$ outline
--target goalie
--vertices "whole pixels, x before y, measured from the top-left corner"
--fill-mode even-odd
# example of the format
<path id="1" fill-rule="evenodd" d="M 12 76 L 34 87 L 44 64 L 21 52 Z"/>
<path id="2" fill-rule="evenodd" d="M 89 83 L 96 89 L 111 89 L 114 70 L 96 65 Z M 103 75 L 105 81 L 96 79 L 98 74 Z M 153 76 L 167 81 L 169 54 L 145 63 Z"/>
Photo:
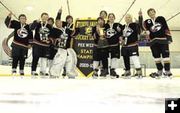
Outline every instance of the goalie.
<path id="1" fill-rule="evenodd" d="M 52 65 L 50 68 L 50 76 L 54 78 L 58 78 L 60 75 L 64 67 L 66 68 L 66 74 L 68 77 L 69 78 L 75 78 L 77 75 L 77 73 L 75 69 L 76 67 L 77 61 L 77 57 L 75 51 L 71 48 L 70 47 L 71 38 L 72 30 L 65 28 L 67 27 L 62 27 L 62 22 L 60 20 L 56 20 L 56 28 L 53 28 L 50 34 L 50 37 L 53 41 L 53 43 L 55 47 L 57 50 L 57 52 L 53 60 Z"/>

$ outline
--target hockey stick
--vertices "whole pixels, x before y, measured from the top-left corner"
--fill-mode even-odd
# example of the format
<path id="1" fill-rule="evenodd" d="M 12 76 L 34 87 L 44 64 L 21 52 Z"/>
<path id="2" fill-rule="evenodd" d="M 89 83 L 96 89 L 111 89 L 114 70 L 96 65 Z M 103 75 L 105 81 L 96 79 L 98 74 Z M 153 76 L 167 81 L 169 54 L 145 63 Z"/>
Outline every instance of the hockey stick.
<path id="1" fill-rule="evenodd" d="M 4 3 L 3 4 L 1 0 L 0 3 L 6 10 L 7 10 L 11 13 L 12 13 L 13 16 L 17 19 L 18 19 L 16 15 L 13 13 L 12 12 Z"/>
<path id="2" fill-rule="evenodd" d="M 177 13 L 166 20 L 169 21 L 180 14 L 180 12 Z"/>
<path id="3" fill-rule="evenodd" d="M 68 14 L 71 15 L 70 11 L 69 0 L 67 0 L 67 2 Z"/>
<path id="4" fill-rule="evenodd" d="M 119 22 L 120 23 L 125 16 L 134 4 L 136 1 L 137 0 L 134 0 L 129 7 L 125 13 L 122 17 Z"/>

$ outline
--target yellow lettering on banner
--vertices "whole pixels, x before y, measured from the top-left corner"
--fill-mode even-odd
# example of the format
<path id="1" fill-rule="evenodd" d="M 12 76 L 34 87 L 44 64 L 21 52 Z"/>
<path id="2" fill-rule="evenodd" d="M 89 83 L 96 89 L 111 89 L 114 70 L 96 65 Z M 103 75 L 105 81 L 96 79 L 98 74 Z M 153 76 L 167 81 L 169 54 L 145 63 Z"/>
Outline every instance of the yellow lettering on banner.
<path id="1" fill-rule="evenodd" d="M 90 26 L 96 26 L 97 22 L 90 22 Z"/>
<path id="2" fill-rule="evenodd" d="M 90 21 L 86 21 L 82 22 L 84 21 L 79 21 L 78 23 L 77 21 L 77 25 L 76 23 L 77 27 L 92 26 L 90 27 L 92 27 L 96 25 L 98 23 L 96 21 L 88 22 Z"/>
<path id="3" fill-rule="evenodd" d="M 92 36 L 82 35 L 76 35 L 78 36 L 74 39 L 79 40 L 94 40 Z"/>
<path id="4" fill-rule="evenodd" d="M 86 22 L 79 21 L 81 22 L 77 22 L 77 27 L 80 27 L 89 26 L 89 22 L 85 21 Z"/>
<path id="5" fill-rule="evenodd" d="M 91 50 L 83 49 L 82 48 L 80 53 L 83 54 L 92 54 L 93 51 Z"/>
<path id="6" fill-rule="evenodd" d="M 86 60 L 90 59 L 93 59 L 93 56 L 91 55 L 83 55 L 81 54 L 76 56 L 80 59 L 88 59 Z"/>

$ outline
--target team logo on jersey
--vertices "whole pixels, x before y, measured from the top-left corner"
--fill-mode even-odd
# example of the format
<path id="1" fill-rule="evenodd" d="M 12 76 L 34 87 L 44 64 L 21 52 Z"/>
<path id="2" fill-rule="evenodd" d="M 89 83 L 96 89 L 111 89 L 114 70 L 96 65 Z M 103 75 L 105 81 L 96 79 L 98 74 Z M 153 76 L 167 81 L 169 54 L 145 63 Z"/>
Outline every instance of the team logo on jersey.
<path id="1" fill-rule="evenodd" d="M 40 39 L 43 40 L 47 40 L 48 38 L 48 37 L 50 30 L 46 27 L 42 28 L 41 27 L 39 31 L 40 37 Z"/>
<path id="2" fill-rule="evenodd" d="M 129 27 L 124 30 L 123 31 L 123 36 L 125 37 L 129 37 L 133 32 L 133 30 Z"/>
<path id="3" fill-rule="evenodd" d="M 150 24 L 151 22 L 151 20 L 148 20 L 147 23 Z"/>
<path id="4" fill-rule="evenodd" d="M 114 29 L 109 28 L 108 30 L 107 28 L 106 36 L 107 34 L 107 38 L 111 38 L 113 36 L 117 33 Z"/>
<path id="5" fill-rule="evenodd" d="M 162 27 L 163 26 L 159 23 L 155 23 L 151 28 L 150 30 L 153 32 L 155 32 L 159 31 Z"/>
<path id="6" fill-rule="evenodd" d="M 20 38 L 26 38 L 28 35 L 28 31 L 24 28 L 20 28 L 22 29 L 17 30 L 17 33 Z"/>
<path id="7" fill-rule="evenodd" d="M 60 36 L 58 40 L 57 38 L 56 46 L 61 48 L 65 48 L 66 46 L 67 41 L 68 37 L 68 34 L 66 32 L 66 27 L 65 29 L 61 29 L 62 33 L 63 32 Z"/>
<path id="8" fill-rule="evenodd" d="M 61 39 L 67 39 L 68 38 L 67 29 L 69 28 L 64 27 L 66 28 L 59 29 L 63 32 L 62 33 L 60 36 Z"/>

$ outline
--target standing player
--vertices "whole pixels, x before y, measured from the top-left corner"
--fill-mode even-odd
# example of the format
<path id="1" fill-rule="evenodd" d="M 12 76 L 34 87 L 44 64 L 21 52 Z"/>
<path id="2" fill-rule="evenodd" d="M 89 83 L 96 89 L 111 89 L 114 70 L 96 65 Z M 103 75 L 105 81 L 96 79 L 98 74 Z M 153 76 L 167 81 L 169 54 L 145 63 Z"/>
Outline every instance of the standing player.
<path id="1" fill-rule="evenodd" d="M 141 65 L 140 64 L 139 57 L 138 44 L 138 40 L 139 28 L 138 24 L 133 22 L 132 17 L 130 14 L 128 14 L 125 16 L 125 20 L 126 24 L 123 27 L 122 44 L 121 54 L 122 54 L 124 62 L 125 68 L 125 72 L 121 75 L 127 78 L 129 78 L 131 76 L 130 67 L 130 58 L 133 63 L 136 70 L 136 72 L 135 76 L 142 77 Z"/>
<path id="2" fill-rule="evenodd" d="M 53 28 L 51 32 L 50 33 L 50 38 L 53 39 L 53 42 L 56 48 L 58 49 L 56 54 L 53 60 L 53 63 L 51 68 L 50 69 L 50 75 L 53 77 L 59 77 L 60 74 L 64 67 L 66 68 L 66 72 L 65 74 L 70 78 L 75 78 L 77 76 L 76 69 L 77 57 L 75 51 L 71 48 L 70 47 L 71 37 L 72 31 L 70 29 L 62 27 L 62 22 L 60 20 L 56 20 L 56 28 Z"/>
<path id="3" fill-rule="evenodd" d="M 107 15 L 108 15 L 106 11 L 105 10 L 101 10 L 103 11 L 100 11 L 99 17 L 102 17 L 105 21 L 106 23 L 107 21 Z"/>
<path id="4" fill-rule="evenodd" d="M 156 65 L 158 71 L 149 75 L 154 78 L 157 77 L 159 77 L 163 75 L 163 67 L 165 71 L 164 74 L 167 78 L 168 77 L 172 76 L 172 74 L 170 70 L 170 58 L 169 45 L 172 41 L 171 35 L 167 24 L 165 18 L 162 16 L 157 16 L 156 18 L 156 13 L 155 9 L 151 8 L 147 11 L 148 16 L 149 14 L 150 19 L 145 20 L 144 25 L 146 30 L 149 31 L 149 35 L 150 45 L 151 51 L 155 61 Z M 164 65 L 162 63 L 163 61 Z M 162 61 L 161 59 L 162 56 Z"/>
<path id="5" fill-rule="evenodd" d="M 38 74 L 37 75 L 36 70 L 38 63 L 40 56 L 45 64 L 46 63 L 47 63 L 47 58 L 49 57 L 49 53 L 48 48 L 49 50 L 50 41 L 48 37 L 51 29 L 51 27 L 48 23 L 47 21 L 49 17 L 47 13 L 42 13 L 41 16 L 41 20 L 43 21 L 37 21 L 37 20 L 32 23 L 30 27 L 33 31 L 35 28 L 35 33 L 33 43 L 33 52 L 32 69 L 32 75 L 33 75 L 37 76 Z M 46 67 L 43 70 L 42 74 L 45 75 L 49 75 L 46 72 Z M 45 65 L 44 63 L 43 67 L 44 65 L 46 66 L 47 64 Z"/>
<path id="6" fill-rule="evenodd" d="M 62 22 L 62 26 L 63 28 L 68 29 L 70 30 L 73 31 L 73 17 L 71 15 L 68 15 L 66 16 L 66 21 L 61 21 Z M 62 15 L 62 7 L 59 9 L 58 13 L 57 13 L 56 20 L 61 20 L 61 15 Z M 64 76 L 65 77 L 66 76 L 66 68 L 64 68 L 62 76 Z M 69 44 L 71 44 L 69 43 Z M 69 39 L 68 39 L 69 40 Z M 70 46 L 70 45 L 69 45 Z"/>
<path id="7" fill-rule="evenodd" d="M 53 46 L 51 43 L 50 45 L 47 51 L 48 51 L 49 55 L 48 60 L 44 58 L 40 58 L 39 60 L 40 60 L 39 64 L 40 62 L 40 75 L 45 75 L 43 74 L 47 75 L 49 74 L 45 72 L 47 72 L 47 67 L 49 66 L 48 72 L 50 68 L 50 67 L 52 64 L 53 57 L 56 51 L 55 51 Z M 54 18 L 50 17 L 49 16 L 47 23 L 48 21 L 48 23 L 51 27 L 52 30 L 54 23 Z"/>
<path id="8" fill-rule="evenodd" d="M 13 13 L 10 13 L 5 20 L 5 23 L 8 28 L 10 28 L 14 29 L 14 37 L 11 47 L 12 45 L 12 73 L 13 75 L 16 74 L 16 69 L 19 61 L 19 71 L 20 75 L 24 75 L 24 70 L 25 60 L 27 57 L 28 52 L 28 48 L 30 48 L 30 41 L 32 41 L 33 36 L 28 24 L 26 24 L 26 19 L 27 21 L 26 15 L 23 14 L 19 15 L 19 21 L 13 20 L 11 20 L 12 14 Z"/>
<path id="9" fill-rule="evenodd" d="M 110 63 L 111 68 L 110 70 L 110 74 L 112 78 L 117 77 L 118 79 L 119 75 L 115 72 L 115 69 L 119 67 L 118 61 L 120 57 L 120 50 L 119 41 L 120 37 L 122 34 L 122 25 L 118 23 L 113 22 L 115 21 L 115 15 L 113 13 L 109 13 L 108 18 L 108 22 L 109 23 L 105 24 L 106 37 L 109 45 L 108 44 L 109 48 L 109 50 L 111 61 L 111 65 Z"/>
<path id="10" fill-rule="evenodd" d="M 100 16 L 97 20 L 97 24 L 94 28 L 93 26 L 92 34 L 94 38 L 94 41 L 95 45 L 94 43 L 93 56 L 93 68 L 94 72 L 93 73 L 93 77 L 96 78 L 98 77 L 98 74 L 100 62 L 102 63 L 102 68 L 101 72 L 100 77 L 106 77 L 106 76 L 108 72 L 108 44 L 107 40 L 105 36 L 105 30 L 104 28 L 105 24 L 105 20 L 101 17 Z"/>

